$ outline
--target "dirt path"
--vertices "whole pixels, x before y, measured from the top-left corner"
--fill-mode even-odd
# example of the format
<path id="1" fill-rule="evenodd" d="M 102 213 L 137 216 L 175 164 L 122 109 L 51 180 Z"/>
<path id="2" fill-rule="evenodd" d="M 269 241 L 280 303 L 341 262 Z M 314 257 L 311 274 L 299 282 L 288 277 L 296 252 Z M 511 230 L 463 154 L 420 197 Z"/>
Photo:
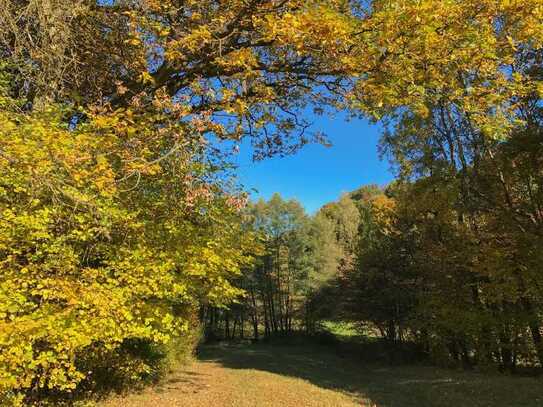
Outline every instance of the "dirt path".
<path id="1" fill-rule="evenodd" d="M 385 366 L 367 366 L 348 357 L 341 357 L 330 349 L 312 346 L 304 347 L 286 347 L 265 345 L 241 346 L 218 346 L 205 348 L 194 363 L 173 373 L 160 384 L 139 394 L 114 398 L 100 404 L 100 407 L 271 407 L 359 407 L 363 406 L 380 407 L 500 407 L 543 406 L 543 380 L 530 378 L 514 378 L 496 375 L 486 375 L 418 366 L 391 367 Z"/>

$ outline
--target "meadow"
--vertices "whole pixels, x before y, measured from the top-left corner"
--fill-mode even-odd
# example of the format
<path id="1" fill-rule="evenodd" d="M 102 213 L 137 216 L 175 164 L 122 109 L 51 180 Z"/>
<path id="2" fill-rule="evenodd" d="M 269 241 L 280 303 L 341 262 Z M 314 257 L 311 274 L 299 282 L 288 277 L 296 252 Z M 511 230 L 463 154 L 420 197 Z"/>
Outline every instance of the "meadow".
<path id="1" fill-rule="evenodd" d="M 113 397 L 99 404 L 100 407 L 146 407 L 169 406 L 204 407 L 210 406 L 225 407 L 283 406 L 288 407 L 485 407 L 532 407 L 541 406 L 543 402 L 543 379 L 531 377 L 514 377 L 497 374 L 470 372 L 419 365 L 392 365 L 381 362 L 366 363 L 331 346 L 299 344 L 211 344 L 201 348 L 196 359 L 188 365 L 174 370 L 160 383 L 139 393 Z"/>

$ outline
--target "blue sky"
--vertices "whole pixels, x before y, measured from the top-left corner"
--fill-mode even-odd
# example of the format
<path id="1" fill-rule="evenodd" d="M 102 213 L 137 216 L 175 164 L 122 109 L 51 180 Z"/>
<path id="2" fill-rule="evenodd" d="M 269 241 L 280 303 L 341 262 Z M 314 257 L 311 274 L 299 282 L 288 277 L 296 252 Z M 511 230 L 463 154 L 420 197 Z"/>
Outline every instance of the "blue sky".
<path id="1" fill-rule="evenodd" d="M 318 145 L 308 145 L 296 154 L 288 157 L 267 159 L 261 162 L 252 162 L 250 146 L 242 146 L 236 161 L 239 167 L 238 172 L 240 180 L 246 189 L 257 189 L 252 195 L 253 199 L 261 197 L 268 199 L 274 192 L 278 192 L 285 198 L 294 198 L 300 201 L 309 212 L 313 213 L 324 204 L 337 199 L 341 194 L 355 189 L 362 185 L 373 183 L 383 185 L 394 179 L 388 161 L 379 160 L 377 146 L 381 128 L 362 119 L 345 120 L 339 115 L 334 118 L 324 117 L 316 117 L 313 129 L 327 134 L 333 145 L 329 147 Z"/>

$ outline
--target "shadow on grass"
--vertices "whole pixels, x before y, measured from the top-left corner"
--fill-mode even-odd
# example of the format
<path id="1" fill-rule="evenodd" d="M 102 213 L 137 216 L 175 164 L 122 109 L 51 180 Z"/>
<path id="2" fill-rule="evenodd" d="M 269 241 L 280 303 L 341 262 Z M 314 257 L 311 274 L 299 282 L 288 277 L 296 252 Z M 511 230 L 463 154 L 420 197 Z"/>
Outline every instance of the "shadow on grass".
<path id="1" fill-rule="evenodd" d="M 359 399 L 362 407 L 366 405 L 363 400 L 370 400 L 376 407 L 424 407 L 428 406 L 447 407 L 501 407 L 543 406 L 543 383 L 542 379 L 512 377 L 442 369 L 426 366 L 414 365 L 392 366 L 383 362 L 361 362 L 359 355 L 345 353 L 344 349 L 312 344 L 298 344 L 290 345 L 280 344 L 258 343 L 259 344 L 218 344 L 205 346 L 200 349 L 198 358 L 204 362 L 216 362 L 229 369 L 252 369 L 305 380 L 319 387 L 339 391 Z"/>
<path id="2" fill-rule="evenodd" d="M 162 381 L 154 388 L 158 393 L 162 393 L 172 391 L 172 390 L 183 393 L 195 393 L 207 389 L 208 386 L 205 380 L 208 375 L 203 374 L 186 370 L 182 370 L 181 372 Z"/>

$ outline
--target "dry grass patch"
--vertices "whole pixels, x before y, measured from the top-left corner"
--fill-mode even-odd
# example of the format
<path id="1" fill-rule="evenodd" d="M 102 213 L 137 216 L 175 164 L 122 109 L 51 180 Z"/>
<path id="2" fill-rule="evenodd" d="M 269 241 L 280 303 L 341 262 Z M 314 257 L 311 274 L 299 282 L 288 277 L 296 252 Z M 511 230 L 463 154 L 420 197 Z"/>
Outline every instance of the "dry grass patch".
<path id="1" fill-rule="evenodd" d="M 386 407 L 534 407 L 543 405 L 543 380 L 534 378 L 524 378 L 482 374 L 440 369 L 424 366 L 404 366 L 366 365 L 361 362 L 336 354 L 332 348 L 309 345 L 305 346 L 283 346 L 259 344 L 255 345 L 221 345 L 205 347 L 201 352 L 198 360 L 186 368 L 178 370 L 160 384 L 141 393 L 122 397 L 118 396 L 102 403 L 99 407 L 151 407 L 172 406 L 195 407 L 359 407 L 363 406 Z"/>

